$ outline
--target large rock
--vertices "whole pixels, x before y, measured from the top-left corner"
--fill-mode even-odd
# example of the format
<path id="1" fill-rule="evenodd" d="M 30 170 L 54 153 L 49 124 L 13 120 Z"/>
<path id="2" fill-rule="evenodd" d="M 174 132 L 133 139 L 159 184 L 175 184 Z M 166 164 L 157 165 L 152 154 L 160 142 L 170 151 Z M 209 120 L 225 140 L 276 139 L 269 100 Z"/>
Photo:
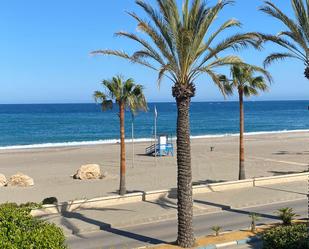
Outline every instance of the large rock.
<path id="1" fill-rule="evenodd" d="M 100 179 L 102 175 L 101 176 L 100 166 L 97 164 L 86 164 L 88 165 L 83 165 L 81 166 L 73 177 L 75 179 L 85 180 L 96 179 Z"/>
<path id="2" fill-rule="evenodd" d="M 33 186 L 34 184 L 34 180 L 30 177 L 29 176 L 22 173 L 18 173 L 10 177 L 8 184 L 9 186 L 26 187 Z"/>
<path id="3" fill-rule="evenodd" d="M 0 187 L 2 187 L 6 186 L 8 182 L 7 183 L 7 178 L 4 176 L 6 175 L 0 174 Z"/>

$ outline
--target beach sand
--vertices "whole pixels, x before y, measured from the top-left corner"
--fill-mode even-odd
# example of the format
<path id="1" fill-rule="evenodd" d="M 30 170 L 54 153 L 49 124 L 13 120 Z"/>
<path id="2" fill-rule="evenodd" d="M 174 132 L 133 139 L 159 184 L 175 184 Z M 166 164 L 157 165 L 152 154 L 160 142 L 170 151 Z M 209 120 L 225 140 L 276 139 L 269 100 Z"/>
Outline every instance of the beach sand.
<path id="1" fill-rule="evenodd" d="M 0 151 L 0 172 L 8 177 L 17 172 L 22 172 L 34 178 L 35 186 L 28 188 L 5 187 L 0 189 L 0 202 L 15 202 L 20 203 L 30 201 L 39 202 L 48 197 L 56 197 L 60 201 L 65 201 L 84 198 L 90 198 L 115 194 L 118 188 L 119 180 L 119 144 L 100 145 L 73 147 L 7 150 Z M 309 132 L 295 132 L 291 133 L 277 133 L 245 136 L 246 172 L 248 178 L 263 176 L 269 176 L 281 174 L 302 172 L 308 170 L 309 158 Z M 200 138 L 192 139 L 191 143 L 192 149 L 192 157 L 193 179 L 194 184 L 231 180 L 236 180 L 238 176 L 238 136 L 227 136 L 226 137 Z M 170 157 L 155 158 L 144 155 L 145 148 L 150 145 L 150 141 L 141 143 L 135 143 L 135 159 L 133 168 L 132 161 L 132 145 L 127 143 L 127 174 L 126 178 L 128 191 L 143 191 L 176 188 L 176 156 Z M 86 181 L 75 180 L 71 177 L 82 164 L 96 163 L 101 165 L 102 171 L 108 173 L 107 179 Z M 215 147 L 214 152 L 209 151 L 211 146 Z"/>

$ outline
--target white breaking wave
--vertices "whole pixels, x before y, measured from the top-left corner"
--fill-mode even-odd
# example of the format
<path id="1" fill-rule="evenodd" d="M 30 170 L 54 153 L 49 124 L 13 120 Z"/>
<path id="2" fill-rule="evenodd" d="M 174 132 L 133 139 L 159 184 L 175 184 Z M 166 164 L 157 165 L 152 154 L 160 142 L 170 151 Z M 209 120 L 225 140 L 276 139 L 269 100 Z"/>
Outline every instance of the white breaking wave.
<path id="1" fill-rule="evenodd" d="M 267 131 L 251 132 L 247 132 L 243 134 L 247 136 L 260 135 L 275 134 L 290 133 L 307 132 L 309 132 L 309 129 L 301 129 L 299 130 L 287 130 L 271 131 Z M 224 134 L 210 135 L 205 135 L 191 136 L 192 139 L 207 138 L 215 138 L 233 136 L 239 136 L 239 133 L 228 133 Z"/>
<path id="2" fill-rule="evenodd" d="M 4 146 L 0 147 L 0 150 L 24 149 L 43 148 L 65 147 L 70 147 L 87 146 L 92 145 L 111 144 L 115 144 L 120 143 L 120 139 L 110 139 L 108 140 L 85 141 L 78 141 L 68 142 L 50 143 L 34 144 L 24 145 L 20 145 Z M 144 142 L 151 141 L 151 139 L 149 138 L 137 138 L 139 139 L 134 139 L 134 142 Z M 129 143 L 133 141 L 130 139 L 125 139 L 126 143 Z"/>
<path id="3" fill-rule="evenodd" d="M 108 140 L 85 141 L 80 141 L 52 143 L 33 144 L 27 145 L 20 145 L 4 146 L 0 147 L 0 150 L 8 150 L 29 149 L 49 148 L 62 147 L 72 147 L 87 146 L 94 145 L 111 144 L 115 144 L 120 143 L 120 139 L 110 139 Z M 248 136 L 256 135 L 271 134 L 290 133 L 305 132 L 309 132 L 309 129 L 304 129 L 302 130 L 290 130 L 270 131 L 248 132 L 244 134 Z M 240 134 L 238 133 L 228 133 L 224 134 L 204 135 L 191 136 L 192 139 L 211 138 L 216 138 L 232 136 L 237 136 Z M 153 138 L 138 138 L 134 139 L 135 144 L 136 143 L 146 142 L 150 142 L 154 140 Z M 133 139 L 130 138 L 126 139 L 126 143 L 131 143 Z M 175 140 L 175 137 L 173 137 L 173 140 Z"/>

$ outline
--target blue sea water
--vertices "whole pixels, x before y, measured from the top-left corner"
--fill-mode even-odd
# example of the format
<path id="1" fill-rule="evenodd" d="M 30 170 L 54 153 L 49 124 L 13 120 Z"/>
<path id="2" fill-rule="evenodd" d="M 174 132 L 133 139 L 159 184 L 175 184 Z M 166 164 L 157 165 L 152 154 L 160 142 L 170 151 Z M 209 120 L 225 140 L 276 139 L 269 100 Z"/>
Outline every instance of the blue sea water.
<path id="1" fill-rule="evenodd" d="M 59 143 L 65 145 L 102 142 L 115 142 L 119 135 L 119 119 L 117 115 L 117 109 L 112 111 L 102 112 L 99 105 L 93 104 L 33 104 L 29 105 L 0 105 L 0 147 L 22 145 L 30 145 L 45 144 L 45 146 L 52 146 Z M 296 130 L 304 130 L 309 129 L 309 113 L 308 109 L 309 101 L 258 101 L 258 102 L 245 102 L 245 126 L 246 132 L 262 132 Z M 193 102 L 191 106 L 191 132 L 192 136 L 234 134 L 238 132 L 239 128 L 239 111 L 237 102 Z M 153 134 L 154 118 L 154 105 L 156 105 L 158 112 L 158 118 L 157 125 L 158 133 L 166 133 L 175 135 L 176 115 L 176 107 L 175 103 L 149 103 L 149 112 L 145 113 L 139 113 L 135 118 L 135 138 L 151 138 Z M 131 137 L 131 115 L 128 111 L 126 114 L 126 133 L 127 137 Z"/>

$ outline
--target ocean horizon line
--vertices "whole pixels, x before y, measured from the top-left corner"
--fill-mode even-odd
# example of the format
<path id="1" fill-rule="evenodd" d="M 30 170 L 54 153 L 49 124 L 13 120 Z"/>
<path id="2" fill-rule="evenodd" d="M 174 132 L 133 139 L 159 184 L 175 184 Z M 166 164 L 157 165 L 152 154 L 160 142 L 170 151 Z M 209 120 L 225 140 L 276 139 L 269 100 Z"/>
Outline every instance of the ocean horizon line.
<path id="1" fill-rule="evenodd" d="M 120 139 L 108 139 L 104 140 L 84 141 L 72 141 L 64 142 L 44 143 L 32 144 L 20 145 L 16 145 L 0 146 L 0 150 L 15 150 L 30 149 L 55 148 L 70 147 L 91 146 L 95 145 L 114 144 L 118 144 L 120 141 Z M 309 132 L 309 129 L 290 130 L 286 129 L 287 130 L 265 131 L 245 132 L 244 135 L 249 136 L 258 135 L 277 134 L 294 133 L 305 132 Z M 190 136 L 191 139 L 216 138 L 225 137 L 232 137 L 239 136 L 239 133 L 227 133 L 223 134 L 212 134 L 198 135 Z M 150 142 L 154 140 L 154 138 L 134 138 L 134 143 Z M 125 141 L 127 143 L 132 143 L 132 138 L 126 138 Z M 177 137 L 173 137 L 172 140 L 175 141 Z"/>
<path id="2" fill-rule="evenodd" d="M 69 105 L 88 104 L 95 104 L 93 105 L 100 104 L 93 102 L 52 102 L 50 103 L 0 103 L 0 105 Z M 257 99 L 255 100 L 247 99 L 243 101 L 246 102 L 298 102 L 309 101 L 309 99 L 294 99 L 286 100 L 282 99 L 274 100 L 265 100 Z M 195 101 L 194 100 L 190 103 L 220 103 L 232 102 L 234 103 L 239 101 L 237 100 L 207 100 L 203 101 L 199 100 Z M 175 101 L 149 101 L 148 104 L 161 103 L 175 103 Z"/>

